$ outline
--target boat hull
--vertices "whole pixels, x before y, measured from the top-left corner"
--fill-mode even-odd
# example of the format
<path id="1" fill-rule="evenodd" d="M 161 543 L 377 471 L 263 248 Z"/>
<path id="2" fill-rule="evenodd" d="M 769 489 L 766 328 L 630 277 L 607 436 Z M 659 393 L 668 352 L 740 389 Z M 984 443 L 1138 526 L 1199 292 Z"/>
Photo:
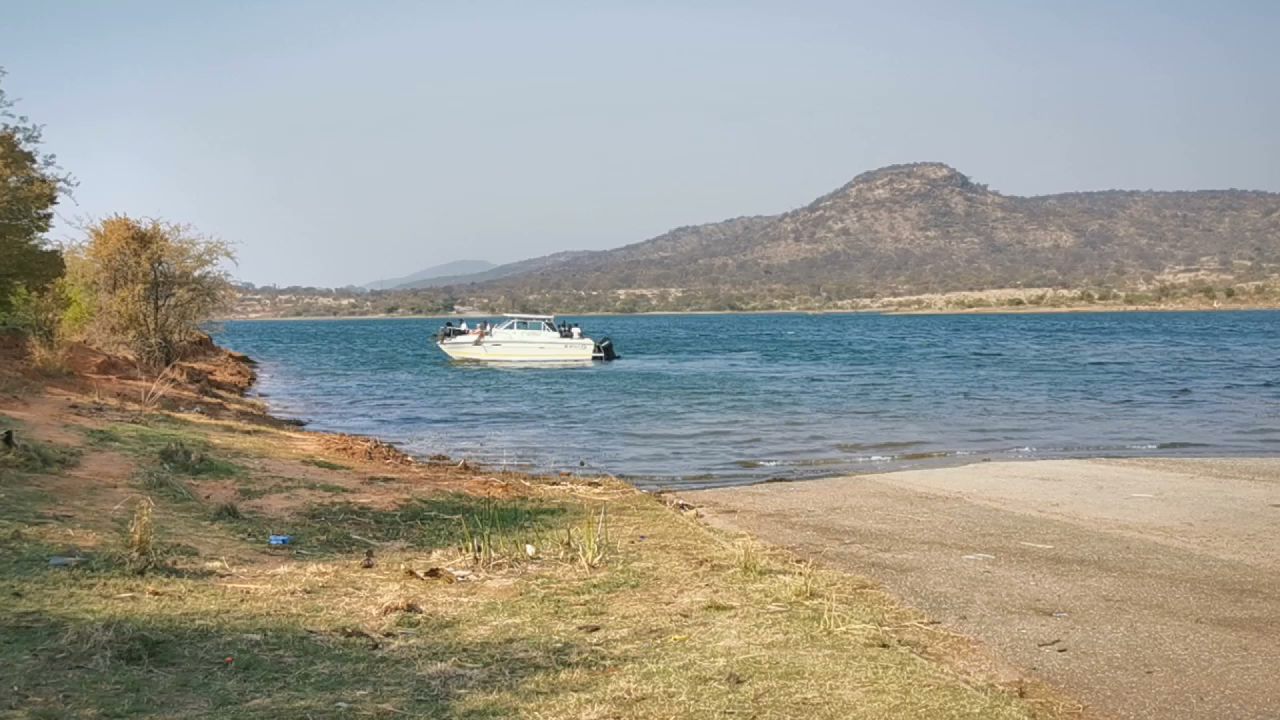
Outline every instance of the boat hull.
<path id="1" fill-rule="evenodd" d="M 567 338 L 549 341 L 525 341 L 490 338 L 477 342 L 464 336 L 459 338 L 438 342 L 438 348 L 451 358 L 457 360 L 511 363 L 527 362 L 544 363 L 588 362 L 593 359 L 595 352 L 595 342 L 586 338 L 577 339 Z"/>

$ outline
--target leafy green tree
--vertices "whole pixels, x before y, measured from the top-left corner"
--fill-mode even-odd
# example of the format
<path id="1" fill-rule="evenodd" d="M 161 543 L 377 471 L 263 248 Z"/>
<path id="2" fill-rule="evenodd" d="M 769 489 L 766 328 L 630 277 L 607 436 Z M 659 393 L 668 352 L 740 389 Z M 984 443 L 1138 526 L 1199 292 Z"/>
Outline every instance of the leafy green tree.
<path id="1" fill-rule="evenodd" d="M 47 286 L 65 271 L 60 251 L 48 246 L 43 236 L 50 228 L 53 218 L 53 210 L 61 195 L 69 191 L 73 184 L 69 176 L 60 170 L 53 155 L 41 152 L 42 128 L 12 111 L 14 105 L 0 86 L 0 315 L 12 309 L 12 295 L 18 288 L 34 292 Z M 5 74 L 0 68 L 0 81 Z"/>

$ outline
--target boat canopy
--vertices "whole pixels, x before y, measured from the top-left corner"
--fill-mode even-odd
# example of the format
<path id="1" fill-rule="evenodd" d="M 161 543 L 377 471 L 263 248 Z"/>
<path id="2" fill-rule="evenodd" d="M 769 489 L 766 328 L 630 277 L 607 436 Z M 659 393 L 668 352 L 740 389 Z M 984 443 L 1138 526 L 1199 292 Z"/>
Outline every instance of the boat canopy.
<path id="1" fill-rule="evenodd" d="M 533 320 L 554 321 L 554 315 L 520 314 L 509 314 L 504 314 L 504 317 L 523 320 Z"/>

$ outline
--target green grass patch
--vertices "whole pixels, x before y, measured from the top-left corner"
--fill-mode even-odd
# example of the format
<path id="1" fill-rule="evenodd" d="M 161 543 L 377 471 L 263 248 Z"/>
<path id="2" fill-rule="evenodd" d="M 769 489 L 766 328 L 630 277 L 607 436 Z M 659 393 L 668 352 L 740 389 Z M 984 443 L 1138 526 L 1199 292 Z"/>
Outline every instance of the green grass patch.
<path id="1" fill-rule="evenodd" d="M 56 545 L 30 525 L 29 521 L 36 519 L 30 509 L 33 501 L 40 499 L 37 493 L 26 493 L 23 498 L 6 491 L 6 500 L 17 501 L 0 505 L 0 576 L 16 583 L 19 578 L 46 573 L 49 567 L 49 557 L 64 556 L 75 550 L 64 545 Z"/>
<path id="2" fill-rule="evenodd" d="M 255 477 L 243 478 L 237 486 L 237 494 L 240 499 L 251 500 L 273 495 L 287 493 L 297 490 L 307 490 L 337 495 L 353 493 L 353 489 L 337 484 L 305 480 L 280 476 L 272 476 L 262 477 Z"/>
<path id="3" fill-rule="evenodd" d="M 0 470 L 9 470 L 30 473 L 55 473 L 78 464 L 81 453 L 75 448 L 49 443 L 36 442 L 19 439 L 15 448 L 0 446 Z"/>
<path id="4" fill-rule="evenodd" d="M 0 436 L 11 430 L 13 447 L 0 443 L 0 470 L 10 470 L 31 473 L 54 473 L 77 464 L 81 454 L 78 449 L 63 445 L 33 441 L 27 438 L 27 425 L 14 418 L 0 414 Z"/>
<path id="5" fill-rule="evenodd" d="M 236 491 L 239 498 L 243 500 L 254 500 L 284 491 L 283 487 L 279 485 L 255 479 L 254 481 L 243 483 L 238 486 Z"/>
<path id="6" fill-rule="evenodd" d="M 338 552 L 365 548 L 368 541 L 383 543 L 394 542 L 421 549 L 462 548 L 483 560 L 523 554 L 524 544 L 546 543 L 546 538 L 563 532 L 582 513 L 579 506 L 527 499 L 496 500 L 460 494 L 450 494 L 410 500 L 389 512 L 351 503 L 332 503 L 313 506 L 302 518 L 296 533 L 308 547 Z"/>
<path id="7" fill-rule="evenodd" d="M 157 454 L 162 465 L 169 470 L 191 476 L 204 476 L 218 478 L 233 477 L 243 475 L 245 471 L 236 464 L 213 456 L 206 450 L 196 448 L 182 441 L 174 441 L 163 446 Z"/>
<path id="8" fill-rule="evenodd" d="M 195 433 L 170 427 L 152 425 L 156 421 L 148 419 L 148 424 L 116 423 L 100 428 L 86 428 L 84 432 L 91 443 L 98 447 L 121 451 L 140 456 L 154 457 L 166 446 L 173 443 L 185 443 L 197 447 L 203 447 L 207 444 L 202 437 Z"/>
<path id="9" fill-rule="evenodd" d="M 147 424 L 116 423 L 102 428 L 87 428 L 84 432 L 92 446 L 128 453 L 145 461 L 157 460 L 167 471 L 184 475 L 223 478 L 242 476 L 247 472 L 239 465 L 213 454 L 210 444 L 201 436 L 190 430 L 177 428 L 172 421 L 148 418 Z"/>
<path id="10" fill-rule="evenodd" d="M 304 464 L 328 470 L 341 471 L 353 469 L 349 466 L 341 464 L 318 458 L 307 458 L 300 461 Z"/>
<path id="11" fill-rule="evenodd" d="M 176 501 L 192 501 L 196 498 L 185 481 L 166 468 L 162 467 L 152 467 L 140 470 L 137 474 L 136 479 L 141 489 L 148 493 Z"/>
<path id="12" fill-rule="evenodd" d="M 244 520 L 244 516 L 236 503 L 224 502 L 215 507 L 212 514 L 212 519 L 216 521 L 237 520 Z"/>

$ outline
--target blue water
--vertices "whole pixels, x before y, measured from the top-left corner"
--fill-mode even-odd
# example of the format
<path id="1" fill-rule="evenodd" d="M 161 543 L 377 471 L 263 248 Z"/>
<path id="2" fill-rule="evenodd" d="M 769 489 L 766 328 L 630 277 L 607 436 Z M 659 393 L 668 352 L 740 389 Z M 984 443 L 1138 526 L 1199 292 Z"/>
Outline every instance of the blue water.
<path id="1" fill-rule="evenodd" d="M 1160 455 L 1277 455 L 1280 448 L 1280 311 L 954 316 L 791 315 L 614 316 L 575 318 L 592 337 L 610 335 L 624 358 L 614 363 L 567 369 L 495 368 L 451 363 L 430 342 L 438 320 L 227 322 L 216 339 L 261 361 L 260 389 L 275 413 L 307 420 L 312 428 L 372 435 L 398 443 L 410 453 L 447 455 L 515 469 L 607 471 L 648 487 L 701 486 L 816 477 L 991 459 Z"/>

